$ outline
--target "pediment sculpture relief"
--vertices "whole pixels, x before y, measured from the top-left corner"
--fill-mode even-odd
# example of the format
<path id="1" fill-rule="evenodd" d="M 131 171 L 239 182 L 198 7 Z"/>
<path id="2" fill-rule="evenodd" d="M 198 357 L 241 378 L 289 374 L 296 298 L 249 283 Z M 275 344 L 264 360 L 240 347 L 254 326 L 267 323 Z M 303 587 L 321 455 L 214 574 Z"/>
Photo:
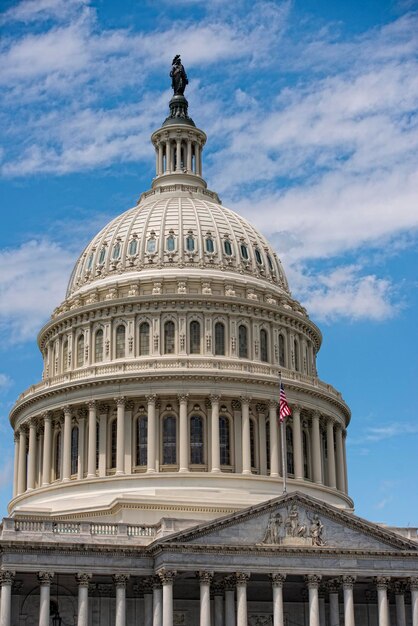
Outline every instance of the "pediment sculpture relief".
<path id="1" fill-rule="evenodd" d="M 277 511 L 270 514 L 262 544 L 267 545 L 292 545 L 315 546 L 319 547 L 325 545 L 324 532 L 324 526 L 317 513 L 310 515 L 306 510 L 302 513 L 298 508 L 296 504 L 292 504 L 285 517 Z"/>

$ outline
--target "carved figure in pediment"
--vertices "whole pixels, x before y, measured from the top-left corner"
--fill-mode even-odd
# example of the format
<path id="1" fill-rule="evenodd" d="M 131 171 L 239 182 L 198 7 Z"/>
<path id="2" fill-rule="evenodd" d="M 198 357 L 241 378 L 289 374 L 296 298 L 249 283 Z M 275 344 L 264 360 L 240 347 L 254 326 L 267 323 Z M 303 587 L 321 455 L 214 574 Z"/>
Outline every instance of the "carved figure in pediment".
<path id="1" fill-rule="evenodd" d="M 265 534 L 262 543 L 267 544 L 280 544 L 280 528 L 282 525 L 282 516 L 278 513 L 271 513 L 268 522 Z"/>
<path id="2" fill-rule="evenodd" d="M 299 513 L 296 504 L 292 504 L 291 508 L 285 521 L 286 536 L 291 537 L 296 537 L 305 538 L 307 535 L 307 526 L 300 523 L 299 518 Z"/>
<path id="3" fill-rule="evenodd" d="M 310 535 L 312 540 L 312 546 L 321 546 L 326 545 L 323 536 L 323 531 L 324 527 L 318 516 L 318 514 L 314 514 L 313 518 L 311 521 L 310 531 Z"/>

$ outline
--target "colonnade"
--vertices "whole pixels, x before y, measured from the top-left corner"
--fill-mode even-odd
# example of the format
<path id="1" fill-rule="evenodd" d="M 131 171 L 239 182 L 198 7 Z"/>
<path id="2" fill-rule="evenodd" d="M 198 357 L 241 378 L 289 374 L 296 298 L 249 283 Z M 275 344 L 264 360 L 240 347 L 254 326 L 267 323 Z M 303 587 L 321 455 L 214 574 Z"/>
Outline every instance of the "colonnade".
<path id="1" fill-rule="evenodd" d="M 279 478 L 282 474 L 282 437 L 284 432 L 287 440 L 286 457 L 288 476 L 296 480 L 305 480 L 347 493 L 345 438 L 346 432 L 341 422 L 334 417 L 306 410 L 298 405 L 292 406 L 292 415 L 281 430 L 277 419 L 278 403 L 274 400 L 254 402 L 248 395 L 232 399 L 214 395 L 204 398 L 193 398 L 188 394 L 166 397 L 152 394 L 134 401 L 130 398 L 116 397 L 111 405 L 92 400 L 84 404 L 67 405 L 30 418 L 15 431 L 14 496 L 48 485 L 59 480 L 63 482 L 113 475 L 121 476 L 141 471 L 150 474 L 167 470 L 185 473 L 192 471 L 204 471 L 212 473 L 233 472 L 247 475 L 256 474 Z M 201 422 L 201 458 L 193 466 L 191 454 L 191 417 L 196 415 Z M 164 418 L 171 416 L 175 424 L 171 444 L 174 448 L 170 462 L 166 464 Z M 138 429 L 136 420 L 146 419 L 144 431 Z M 145 453 L 138 462 L 137 449 L 141 444 Z M 76 427 L 76 449 L 73 436 Z"/>
<path id="2" fill-rule="evenodd" d="M 248 615 L 252 605 L 247 602 L 247 590 L 251 576 L 249 572 L 236 572 L 218 577 L 211 571 L 200 571 L 195 573 L 199 581 L 200 626 L 244 626 L 248 624 Z M 304 580 L 306 585 L 308 604 L 308 626 L 356 626 L 353 589 L 357 578 L 350 574 L 326 580 L 317 574 L 306 574 Z M 138 622 L 148 626 L 173 626 L 174 608 L 174 596 L 173 589 L 178 573 L 172 570 L 160 569 L 154 576 L 139 579 L 136 589 L 141 591 L 143 598 L 143 614 Z M 384 576 L 378 576 L 371 581 L 377 592 L 377 626 L 390 626 L 388 591 L 392 584 L 396 597 L 396 626 L 404 626 L 408 623 L 418 626 L 418 577 L 411 577 L 394 581 Z M 282 572 L 272 572 L 269 577 L 271 589 L 271 612 L 273 616 L 273 626 L 285 626 L 286 574 Z M 115 602 L 115 626 L 127 626 L 127 587 L 130 575 L 123 573 L 113 575 Z M 81 572 L 75 575 L 78 591 L 77 626 L 89 626 L 89 586 L 94 576 L 90 573 Z M 48 570 L 37 573 L 40 600 L 39 607 L 39 626 L 50 626 L 50 591 L 54 573 Z M 15 571 L 2 571 L 0 575 L 1 587 L 1 597 L 0 626 L 11 626 L 12 610 L 12 586 L 15 579 Z M 405 604 L 405 593 L 408 588 L 411 594 L 411 615 L 409 620 Z M 340 588 L 343 593 L 343 610 L 340 612 Z M 328 611 L 324 611 L 328 597 Z M 339 619 L 342 611 L 344 618 Z"/>
<path id="3" fill-rule="evenodd" d="M 172 173 L 183 173 L 194 174 L 198 176 L 202 176 L 202 156 L 203 140 L 196 137 L 192 138 L 191 136 L 185 137 L 178 136 L 161 139 L 155 144 L 156 152 L 156 172 L 157 176 Z"/>

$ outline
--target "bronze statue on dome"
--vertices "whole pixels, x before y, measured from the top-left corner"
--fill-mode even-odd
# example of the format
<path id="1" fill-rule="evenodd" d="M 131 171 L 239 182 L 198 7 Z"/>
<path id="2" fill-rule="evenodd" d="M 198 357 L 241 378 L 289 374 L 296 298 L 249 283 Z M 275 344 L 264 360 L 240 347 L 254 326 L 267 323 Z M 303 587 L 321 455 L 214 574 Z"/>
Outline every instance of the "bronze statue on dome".
<path id="1" fill-rule="evenodd" d="M 183 64 L 182 66 L 180 55 L 176 55 L 172 62 L 172 68 L 170 72 L 170 76 L 172 80 L 172 87 L 174 92 L 174 96 L 179 95 L 183 96 L 187 83 L 188 85 L 188 80 Z"/>

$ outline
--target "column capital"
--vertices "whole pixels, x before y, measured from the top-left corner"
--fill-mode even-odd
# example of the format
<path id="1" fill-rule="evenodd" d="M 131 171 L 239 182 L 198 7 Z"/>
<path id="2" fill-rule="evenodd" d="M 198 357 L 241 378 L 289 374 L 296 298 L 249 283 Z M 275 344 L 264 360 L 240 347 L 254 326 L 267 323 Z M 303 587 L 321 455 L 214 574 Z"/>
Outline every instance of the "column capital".
<path id="1" fill-rule="evenodd" d="M 157 397 L 157 395 L 155 394 L 149 394 L 151 395 L 147 395 L 146 398 L 148 404 L 155 404 Z"/>
<path id="2" fill-rule="evenodd" d="M 30 429 L 36 429 L 38 425 L 38 419 L 36 416 L 32 416 L 34 417 L 29 418 L 28 423 Z"/>
<path id="3" fill-rule="evenodd" d="M 341 580 L 335 579 L 331 580 L 326 583 L 326 588 L 329 593 L 339 593 L 339 590 L 341 586 Z"/>
<path id="4" fill-rule="evenodd" d="M 41 414 L 41 418 L 45 421 L 52 421 L 52 418 L 53 416 L 51 411 L 46 411 Z"/>
<path id="5" fill-rule="evenodd" d="M 179 393 L 181 394 L 177 394 L 178 401 L 181 403 L 187 403 L 189 396 L 189 394 L 187 393 Z"/>
<path id="6" fill-rule="evenodd" d="M 409 587 L 411 591 L 418 591 L 418 577 L 410 577 L 409 580 Z"/>
<path id="7" fill-rule="evenodd" d="M 134 407 L 134 401 L 130 399 L 126 401 L 125 405 L 125 409 L 128 411 L 133 411 Z"/>
<path id="8" fill-rule="evenodd" d="M 231 403 L 232 408 L 234 411 L 238 411 L 241 410 L 241 402 L 237 399 L 233 399 Z"/>
<path id="9" fill-rule="evenodd" d="M 378 590 L 387 590 L 389 586 L 390 582 L 390 577 L 382 576 L 377 576 L 379 577 L 375 577 L 374 581 Z"/>
<path id="10" fill-rule="evenodd" d="M 10 570 L 0 571 L 0 584 L 3 585 L 12 585 L 14 581 L 15 577 L 15 572 Z"/>
<path id="11" fill-rule="evenodd" d="M 249 574 L 241 572 L 237 572 L 235 575 L 236 585 L 237 587 L 242 586 L 246 586 L 250 576 Z"/>
<path id="12" fill-rule="evenodd" d="M 64 416 L 72 416 L 72 409 L 71 405 L 64 405 L 62 408 L 62 409 Z"/>
<path id="13" fill-rule="evenodd" d="M 76 576 L 76 581 L 79 587 L 88 587 L 91 579 L 93 575 L 86 573 L 77 573 Z"/>
<path id="14" fill-rule="evenodd" d="M 95 400 L 91 400 L 86 403 L 86 404 L 89 410 L 95 409 L 97 406 L 97 401 Z"/>
<path id="15" fill-rule="evenodd" d="M 141 587 L 144 594 L 144 595 L 148 594 L 152 594 L 153 588 L 153 577 L 149 577 L 141 579 Z"/>
<path id="16" fill-rule="evenodd" d="M 109 411 L 109 405 L 105 404 L 100 404 L 98 408 L 99 410 L 99 414 L 107 414 Z"/>
<path id="17" fill-rule="evenodd" d="M 212 584 L 212 591 L 214 596 L 221 595 L 223 595 L 224 591 L 224 587 L 223 582 L 219 581 Z"/>
<path id="18" fill-rule="evenodd" d="M 305 581 L 309 589 L 318 589 L 322 579 L 322 575 L 313 574 L 309 574 L 305 576 Z"/>
<path id="19" fill-rule="evenodd" d="M 291 406 L 292 414 L 294 417 L 295 413 L 300 417 L 301 409 L 302 411 L 302 406 L 297 404 L 292 404 Z"/>
<path id="20" fill-rule="evenodd" d="M 343 586 L 343 589 L 353 589 L 355 581 L 356 581 L 356 576 L 348 575 L 346 575 L 341 577 L 341 581 Z"/>
<path id="21" fill-rule="evenodd" d="M 211 571 L 200 571 L 197 573 L 200 583 L 203 584 L 208 584 L 210 585 L 213 579 L 214 573 Z"/>
<path id="22" fill-rule="evenodd" d="M 241 396 L 240 397 L 241 403 L 249 405 L 252 399 L 252 397 L 247 395 L 243 395 Z"/>
<path id="23" fill-rule="evenodd" d="M 51 583 L 54 576 L 53 572 L 44 571 L 40 571 L 37 576 L 39 581 L 40 585 L 50 586 Z"/>
<path id="24" fill-rule="evenodd" d="M 127 583 L 129 579 L 129 574 L 115 574 L 113 577 L 114 585 L 115 583 L 116 588 L 126 588 Z"/>
<path id="25" fill-rule="evenodd" d="M 124 408 L 126 400 L 124 396 L 119 396 L 115 398 L 114 399 L 114 400 L 117 406 L 123 406 Z"/>
<path id="26" fill-rule="evenodd" d="M 235 577 L 234 575 L 229 575 L 224 578 L 222 582 L 224 590 L 227 591 L 234 591 L 236 586 L 236 582 Z"/>
<path id="27" fill-rule="evenodd" d="M 336 423 L 336 421 L 334 417 L 329 415 L 324 415 L 323 418 L 328 428 L 328 426 L 330 426 L 334 427 L 334 426 Z"/>
<path id="28" fill-rule="evenodd" d="M 269 400 L 268 403 L 269 409 L 275 409 L 277 410 L 279 404 L 277 400 Z"/>
<path id="29" fill-rule="evenodd" d="M 162 583 L 161 578 L 157 575 L 155 575 L 151 577 L 151 583 L 153 590 L 157 589 L 161 589 L 162 585 Z"/>
<path id="30" fill-rule="evenodd" d="M 256 409 L 257 413 L 261 414 L 265 414 L 267 409 L 267 405 L 262 403 L 257 403 L 256 405 Z"/>
<path id="31" fill-rule="evenodd" d="M 168 570 L 164 568 L 160 569 L 162 570 L 157 571 L 157 575 L 160 578 L 162 585 L 172 585 L 174 581 L 174 579 L 177 574 L 177 572 L 173 570 Z"/>
<path id="32" fill-rule="evenodd" d="M 282 588 L 284 583 L 286 579 L 286 574 L 280 573 L 271 573 L 269 576 L 273 587 L 280 588 Z"/>
<path id="33" fill-rule="evenodd" d="M 406 592 L 407 588 L 407 584 L 406 580 L 397 580 L 393 582 L 393 587 L 395 595 L 402 595 Z"/>
<path id="34" fill-rule="evenodd" d="M 20 433 L 19 431 L 15 431 L 13 436 L 14 440 L 14 443 L 18 443 L 20 438 Z"/>
<path id="35" fill-rule="evenodd" d="M 210 394 L 209 396 L 209 400 L 212 406 L 215 403 L 219 403 L 220 399 L 221 399 L 221 395 L 214 394 Z"/>

